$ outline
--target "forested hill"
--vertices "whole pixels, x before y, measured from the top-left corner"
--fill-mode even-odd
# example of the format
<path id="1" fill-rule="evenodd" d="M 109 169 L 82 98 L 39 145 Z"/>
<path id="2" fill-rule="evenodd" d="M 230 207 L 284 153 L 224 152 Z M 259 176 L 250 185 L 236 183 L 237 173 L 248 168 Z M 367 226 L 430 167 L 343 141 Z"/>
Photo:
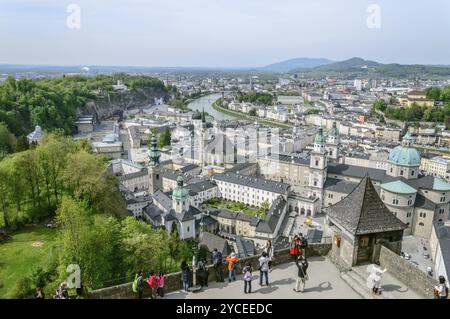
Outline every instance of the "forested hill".
<path id="1" fill-rule="evenodd" d="M 49 78 L 37 80 L 23 79 L 17 80 L 10 77 L 0 85 L 0 123 L 5 123 L 9 131 L 17 137 L 23 136 L 34 130 L 34 125 L 39 125 L 45 130 L 50 131 L 61 129 L 67 134 L 73 133 L 75 129 L 74 123 L 78 113 L 91 113 L 96 112 L 100 118 L 117 112 L 133 105 L 139 107 L 152 102 L 155 97 L 166 97 L 168 91 L 163 82 L 155 78 L 143 76 L 133 76 L 121 74 L 110 76 L 101 75 L 94 77 L 75 76 L 55 78 Z M 114 91 L 113 86 L 120 78 L 129 90 L 124 92 Z"/>

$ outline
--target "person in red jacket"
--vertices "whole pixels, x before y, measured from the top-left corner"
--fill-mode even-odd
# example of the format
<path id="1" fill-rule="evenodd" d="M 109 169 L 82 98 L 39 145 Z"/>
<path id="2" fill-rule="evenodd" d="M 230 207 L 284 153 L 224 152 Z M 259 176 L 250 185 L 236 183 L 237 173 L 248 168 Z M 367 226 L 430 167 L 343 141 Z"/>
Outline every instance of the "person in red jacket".
<path id="1" fill-rule="evenodd" d="M 158 286 L 158 279 L 154 271 L 152 271 L 150 272 L 150 276 L 147 281 L 147 282 L 151 289 L 151 299 L 155 299 L 157 298 L 157 294 L 156 294 Z"/>

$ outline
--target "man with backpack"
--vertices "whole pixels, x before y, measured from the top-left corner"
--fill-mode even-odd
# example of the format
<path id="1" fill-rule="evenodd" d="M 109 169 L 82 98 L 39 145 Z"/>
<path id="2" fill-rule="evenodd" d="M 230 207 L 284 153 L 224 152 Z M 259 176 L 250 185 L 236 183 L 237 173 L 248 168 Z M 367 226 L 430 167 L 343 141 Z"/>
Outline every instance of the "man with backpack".
<path id="1" fill-rule="evenodd" d="M 238 258 L 234 252 L 232 252 L 226 259 L 228 263 L 228 279 L 230 283 L 233 279 L 235 282 L 236 278 L 236 267 L 238 262 Z"/>
<path id="2" fill-rule="evenodd" d="M 138 299 L 142 299 L 143 291 L 143 270 L 140 270 L 135 276 L 135 278 L 132 284 L 132 288 L 133 292 L 138 294 Z"/>
<path id="3" fill-rule="evenodd" d="M 224 281 L 222 267 L 222 253 L 217 250 L 215 247 L 212 253 L 212 261 L 214 266 L 214 270 L 215 274 L 216 282 L 222 282 Z"/>
<path id="4" fill-rule="evenodd" d="M 251 293 L 252 286 L 251 288 L 251 282 L 253 277 L 252 274 L 252 269 L 251 265 L 249 261 L 247 261 L 246 265 L 243 270 L 244 290 L 244 294 Z"/>
<path id="5" fill-rule="evenodd" d="M 446 285 L 446 281 L 444 276 L 439 276 L 439 283 L 438 285 L 434 287 L 434 293 L 435 299 L 448 299 L 448 288 Z"/>
<path id="6" fill-rule="evenodd" d="M 296 261 L 296 265 L 298 269 L 298 274 L 294 291 L 297 292 L 303 292 L 304 290 L 305 284 L 308 279 L 307 270 L 308 266 L 308 262 L 304 256 L 300 255 Z"/>

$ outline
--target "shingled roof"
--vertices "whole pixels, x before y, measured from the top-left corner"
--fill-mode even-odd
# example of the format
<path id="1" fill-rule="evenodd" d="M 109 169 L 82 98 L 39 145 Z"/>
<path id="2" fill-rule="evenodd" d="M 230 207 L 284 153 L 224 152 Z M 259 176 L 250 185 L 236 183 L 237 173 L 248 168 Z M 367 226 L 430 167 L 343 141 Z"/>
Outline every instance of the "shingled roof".
<path id="1" fill-rule="evenodd" d="M 366 176 L 359 184 L 349 195 L 339 202 L 327 208 L 326 211 L 331 221 L 341 226 L 354 235 L 359 235 L 383 232 L 390 231 L 403 230 L 408 227 L 396 217 L 385 205 L 379 197 L 373 185 L 369 176 Z"/>

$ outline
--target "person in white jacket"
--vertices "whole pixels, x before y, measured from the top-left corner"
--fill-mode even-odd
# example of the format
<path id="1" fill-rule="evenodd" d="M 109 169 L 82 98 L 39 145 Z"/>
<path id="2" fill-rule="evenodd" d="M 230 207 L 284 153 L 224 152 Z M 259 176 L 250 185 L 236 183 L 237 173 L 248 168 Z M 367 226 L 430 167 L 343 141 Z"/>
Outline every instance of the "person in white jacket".
<path id="1" fill-rule="evenodd" d="M 372 284 L 372 292 L 375 294 L 381 294 L 380 290 L 381 286 L 382 274 L 387 271 L 386 267 L 383 271 L 380 266 L 380 264 L 377 260 L 370 270 L 370 274 L 369 278 L 368 283 L 371 282 Z"/>
<path id="2" fill-rule="evenodd" d="M 266 252 L 263 252 L 261 257 L 259 259 L 260 280 L 260 286 L 264 285 L 263 284 L 263 277 L 265 277 L 265 283 L 267 287 L 269 285 L 268 276 L 269 264 L 269 259 Z"/>

